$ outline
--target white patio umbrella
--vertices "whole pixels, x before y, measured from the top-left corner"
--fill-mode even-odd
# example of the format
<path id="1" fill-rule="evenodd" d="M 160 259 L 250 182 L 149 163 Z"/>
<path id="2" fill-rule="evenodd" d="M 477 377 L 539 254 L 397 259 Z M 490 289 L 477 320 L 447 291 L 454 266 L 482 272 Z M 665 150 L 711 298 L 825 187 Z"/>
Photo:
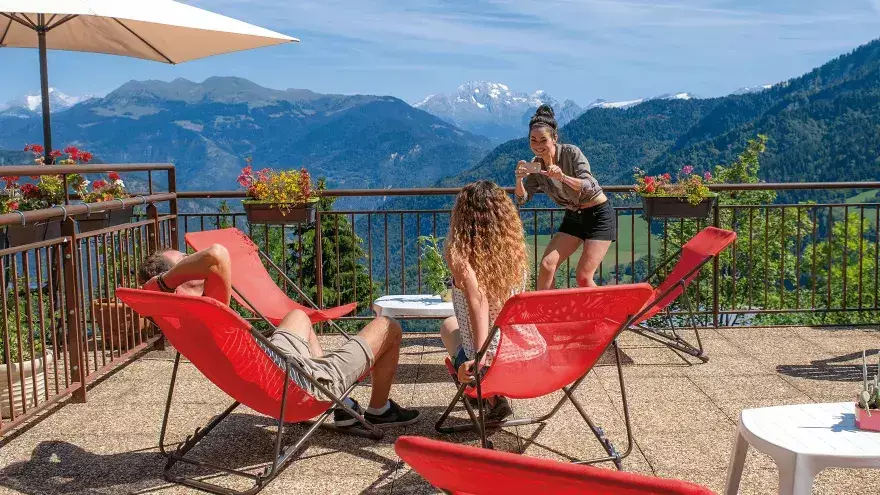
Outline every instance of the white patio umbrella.
<path id="1" fill-rule="evenodd" d="M 0 0 L 0 47 L 39 48 L 44 140 L 46 153 L 52 150 L 49 101 L 48 70 L 46 53 L 48 49 L 111 54 L 175 64 L 214 55 L 297 41 L 297 39 L 208 11 L 169 0 Z"/>

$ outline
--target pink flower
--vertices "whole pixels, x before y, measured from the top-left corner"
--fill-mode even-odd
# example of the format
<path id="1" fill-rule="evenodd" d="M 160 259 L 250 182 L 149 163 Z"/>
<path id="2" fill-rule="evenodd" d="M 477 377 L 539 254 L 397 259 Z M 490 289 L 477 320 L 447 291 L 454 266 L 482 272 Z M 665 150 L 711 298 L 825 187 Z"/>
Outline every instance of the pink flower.
<path id="1" fill-rule="evenodd" d="M 712 179 L 712 174 L 708 171 L 704 173 L 704 180 L 709 181 L 713 180 Z"/>
<path id="2" fill-rule="evenodd" d="M 687 165 L 682 168 L 682 173 L 686 175 L 690 175 L 693 172 L 694 168 L 693 166 Z"/>

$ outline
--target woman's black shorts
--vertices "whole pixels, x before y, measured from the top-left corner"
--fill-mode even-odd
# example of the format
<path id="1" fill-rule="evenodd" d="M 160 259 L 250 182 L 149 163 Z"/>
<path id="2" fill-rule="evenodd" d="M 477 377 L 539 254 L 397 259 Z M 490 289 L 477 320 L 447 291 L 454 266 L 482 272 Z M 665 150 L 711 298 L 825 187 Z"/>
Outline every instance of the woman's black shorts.
<path id="1" fill-rule="evenodd" d="M 602 240 L 617 241 L 616 215 L 611 203 L 607 201 L 599 205 L 575 211 L 566 209 L 559 231 L 576 237 L 583 240 Z"/>

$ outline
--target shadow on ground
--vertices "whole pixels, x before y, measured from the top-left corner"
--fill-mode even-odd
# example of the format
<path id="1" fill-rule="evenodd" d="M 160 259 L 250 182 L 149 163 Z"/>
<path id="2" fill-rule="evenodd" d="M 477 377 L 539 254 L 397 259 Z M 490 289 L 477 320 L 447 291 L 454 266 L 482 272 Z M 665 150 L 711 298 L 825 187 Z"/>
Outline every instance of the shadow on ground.
<path id="1" fill-rule="evenodd" d="M 841 382 L 857 382 L 863 379 L 863 368 L 861 362 L 862 352 L 856 352 L 832 358 L 811 361 L 808 365 L 778 365 L 776 369 L 779 373 L 789 376 L 814 380 Z M 876 362 L 876 356 L 880 350 L 876 349 L 870 349 L 865 352 L 870 361 Z M 877 372 L 877 364 L 868 366 L 868 374 L 873 377 Z M 837 363 L 847 363 L 855 360 L 859 361 L 855 364 L 834 364 Z"/>

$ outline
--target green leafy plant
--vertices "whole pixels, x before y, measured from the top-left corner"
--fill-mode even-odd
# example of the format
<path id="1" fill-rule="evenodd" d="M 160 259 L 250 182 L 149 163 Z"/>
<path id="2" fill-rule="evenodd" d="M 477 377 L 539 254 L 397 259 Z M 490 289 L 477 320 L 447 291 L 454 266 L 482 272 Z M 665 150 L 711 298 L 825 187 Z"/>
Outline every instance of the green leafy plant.
<path id="1" fill-rule="evenodd" d="M 694 166 L 686 165 L 677 173 L 675 183 L 669 173 L 652 176 L 646 176 L 645 172 L 636 167 L 634 175 L 635 184 L 634 191 L 640 195 L 650 197 L 676 197 L 685 198 L 690 204 L 695 205 L 701 203 L 705 198 L 717 196 L 711 192 L 707 186 L 713 179 L 711 172 L 705 172 L 701 175 L 694 173 Z"/>
<path id="2" fill-rule="evenodd" d="M 869 380 L 868 373 L 867 361 L 865 352 L 863 350 L 863 382 L 862 389 L 858 397 L 858 403 L 859 407 L 865 410 L 870 417 L 870 410 L 877 411 L 880 407 L 880 354 L 878 354 L 878 370 L 873 380 Z"/>
<path id="3" fill-rule="evenodd" d="M 443 239 L 432 236 L 421 236 L 417 239 L 421 249 L 422 264 L 426 271 L 425 282 L 434 295 L 441 295 L 445 293 L 449 287 L 451 280 L 451 273 L 446 264 L 440 249 L 440 245 Z"/>

